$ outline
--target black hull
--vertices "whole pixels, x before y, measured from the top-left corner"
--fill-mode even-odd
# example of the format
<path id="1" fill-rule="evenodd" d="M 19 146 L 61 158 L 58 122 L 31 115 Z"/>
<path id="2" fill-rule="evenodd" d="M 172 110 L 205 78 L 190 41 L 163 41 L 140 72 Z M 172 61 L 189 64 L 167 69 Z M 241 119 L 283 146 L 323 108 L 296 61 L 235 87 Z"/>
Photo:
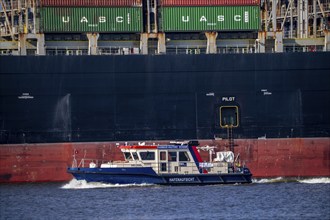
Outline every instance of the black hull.
<path id="1" fill-rule="evenodd" d="M 209 55 L 119 56 L 77 56 L 71 57 L 63 56 L 53 57 L 49 56 L 35 57 L 0 57 L 0 143 L 40 143 L 63 142 L 108 141 L 195 139 L 212 139 L 216 137 L 227 138 L 227 130 L 220 126 L 219 107 L 224 106 L 239 106 L 239 125 L 234 131 L 234 138 L 256 138 L 265 136 L 269 138 L 306 137 L 330 137 L 330 52 L 319 53 L 244 54 Z"/>

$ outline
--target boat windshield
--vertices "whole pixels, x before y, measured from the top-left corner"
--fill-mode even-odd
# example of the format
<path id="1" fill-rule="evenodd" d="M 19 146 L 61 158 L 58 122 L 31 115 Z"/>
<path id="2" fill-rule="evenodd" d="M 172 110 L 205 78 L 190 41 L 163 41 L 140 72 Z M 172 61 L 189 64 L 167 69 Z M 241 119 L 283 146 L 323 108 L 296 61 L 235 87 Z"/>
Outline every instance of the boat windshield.
<path id="1" fill-rule="evenodd" d="M 139 160 L 137 153 L 138 152 L 124 152 L 125 159 L 128 161 Z"/>
<path id="2" fill-rule="evenodd" d="M 188 156 L 187 152 L 179 152 L 179 161 L 190 161 L 189 154 Z"/>
<path id="3" fill-rule="evenodd" d="M 139 152 L 141 159 L 142 160 L 155 160 L 155 152 L 145 151 L 141 151 L 143 152 Z"/>
<path id="4" fill-rule="evenodd" d="M 128 161 L 134 160 L 133 159 L 130 152 L 124 152 L 125 159 Z"/>
<path id="5" fill-rule="evenodd" d="M 132 153 L 134 160 L 139 160 L 137 153 L 138 152 L 132 152 Z"/>

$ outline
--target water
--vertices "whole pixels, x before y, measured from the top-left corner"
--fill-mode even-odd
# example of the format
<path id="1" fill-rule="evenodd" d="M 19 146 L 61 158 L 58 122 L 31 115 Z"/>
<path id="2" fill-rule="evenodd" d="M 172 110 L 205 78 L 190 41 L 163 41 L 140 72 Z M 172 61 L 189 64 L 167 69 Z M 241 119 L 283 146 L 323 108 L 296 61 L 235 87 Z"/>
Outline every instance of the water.
<path id="1" fill-rule="evenodd" d="M 95 183 L 89 183 L 73 180 L 69 183 L 63 184 L 55 183 L 33 184 L 6 184 L 0 185 L 0 219 L 121 219 L 125 220 L 134 219 L 242 219 L 330 219 L 330 178 L 325 178 L 289 181 L 281 178 L 269 180 L 255 180 L 252 184 L 244 185 L 183 186 L 128 185 L 115 185 Z"/>

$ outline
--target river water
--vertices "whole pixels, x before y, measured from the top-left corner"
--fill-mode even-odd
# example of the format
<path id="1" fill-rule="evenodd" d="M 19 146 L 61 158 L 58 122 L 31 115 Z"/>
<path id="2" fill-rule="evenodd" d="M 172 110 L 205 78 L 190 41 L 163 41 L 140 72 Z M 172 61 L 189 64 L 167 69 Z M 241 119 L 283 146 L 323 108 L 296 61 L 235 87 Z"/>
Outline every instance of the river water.
<path id="1" fill-rule="evenodd" d="M 72 180 L 68 183 L 18 184 L 0 184 L 0 219 L 105 219 L 127 220 L 132 219 L 207 219 L 326 219 L 330 219 L 330 178 L 323 178 L 304 180 L 286 180 L 278 177 L 277 179 L 254 180 L 253 184 L 243 185 L 182 186 L 129 185 L 111 185 Z"/>

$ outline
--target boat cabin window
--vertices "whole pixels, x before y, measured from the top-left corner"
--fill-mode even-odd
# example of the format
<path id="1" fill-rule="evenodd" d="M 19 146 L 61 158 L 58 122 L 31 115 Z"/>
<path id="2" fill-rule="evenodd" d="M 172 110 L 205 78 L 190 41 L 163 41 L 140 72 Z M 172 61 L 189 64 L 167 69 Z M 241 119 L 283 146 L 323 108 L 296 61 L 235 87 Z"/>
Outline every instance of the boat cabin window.
<path id="1" fill-rule="evenodd" d="M 144 151 L 140 152 L 139 153 L 141 160 L 155 160 L 155 152 L 148 152 L 150 151 L 142 152 Z"/>
<path id="2" fill-rule="evenodd" d="M 139 160 L 137 153 L 138 152 L 132 152 L 132 153 L 134 160 Z"/>
<path id="3" fill-rule="evenodd" d="M 161 151 L 160 154 L 160 160 L 165 161 L 166 159 L 166 151 Z"/>
<path id="4" fill-rule="evenodd" d="M 173 152 L 169 151 L 168 154 L 168 161 L 177 161 L 177 152 Z"/>
<path id="5" fill-rule="evenodd" d="M 130 152 L 124 152 L 125 159 L 128 161 L 129 161 L 133 160 Z"/>
<path id="6" fill-rule="evenodd" d="M 189 154 L 188 156 L 187 152 L 179 152 L 179 161 L 190 161 Z"/>
<path id="7" fill-rule="evenodd" d="M 139 160 L 137 153 L 138 152 L 124 152 L 125 159 L 128 161 L 132 161 L 134 159 L 135 160 Z"/>

